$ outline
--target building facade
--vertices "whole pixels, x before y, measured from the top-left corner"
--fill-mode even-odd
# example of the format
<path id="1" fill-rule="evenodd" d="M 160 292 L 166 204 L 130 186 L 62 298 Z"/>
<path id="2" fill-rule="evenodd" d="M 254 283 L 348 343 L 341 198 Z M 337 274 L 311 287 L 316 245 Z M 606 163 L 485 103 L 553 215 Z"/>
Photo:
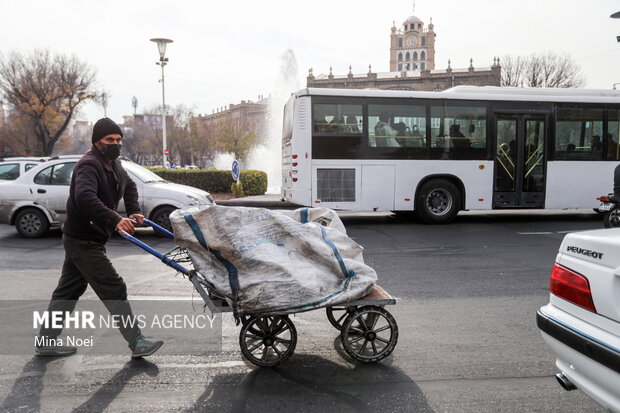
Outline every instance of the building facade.
<path id="1" fill-rule="evenodd" d="M 471 59 L 469 68 L 463 69 L 452 69 L 449 61 L 446 70 L 431 70 L 373 73 L 370 66 L 367 74 L 352 74 L 351 66 L 348 75 L 333 75 L 330 68 L 329 75 L 319 75 L 315 77 L 310 69 L 307 78 L 307 87 L 330 88 L 377 89 L 394 90 L 439 91 L 460 85 L 487 86 L 500 86 L 501 80 L 501 67 L 498 58 L 494 58 L 493 63 L 490 67 L 475 68 Z"/>
<path id="2" fill-rule="evenodd" d="M 257 102 L 243 100 L 238 104 L 231 104 L 213 111 L 213 113 L 208 115 L 202 115 L 194 117 L 194 120 L 207 127 L 215 126 L 218 122 L 222 121 L 236 125 L 237 127 L 254 128 L 258 136 L 263 136 L 267 130 L 267 122 L 269 118 L 270 102 L 271 98 L 259 95 Z"/>
<path id="3" fill-rule="evenodd" d="M 390 72 L 435 70 L 435 37 L 434 26 L 431 19 L 428 29 L 424 27 L 424 21 L 413 15 L 407 18 L 402 24 L 401 29 L 397 29 L 394 22 L 391 30 L 390 43 L 390 63 L 389 61 Z"/>
<path id="4" fill-rule="evenodd" d="M 331 67 L 328 75 L 320 74 L 315 76 L 311 67 L 307 79 L 307 87 L 330 88 L 379 89 L 429 91 L 439 91 L 460 85 L 487 86 L 501 86 L 501 67 L 499 58 L 494 58 L 491 66 L 483 67 L 475 67 L 471 58 L 468 67 L 460 69 L 452 69 L 450 60 L 444 70 L 435 70 L 435 33 L 432 18 L 427 28 L 421 19 L 413 15 L 405 19 L 400 29 L 393 24 L 390 37 L 390 49 L 389 72 L 373 72 L 369 64 L 368 73 L 354 74 L 350 65 L 349 73 L 345 75 L 334 75 Z"/>

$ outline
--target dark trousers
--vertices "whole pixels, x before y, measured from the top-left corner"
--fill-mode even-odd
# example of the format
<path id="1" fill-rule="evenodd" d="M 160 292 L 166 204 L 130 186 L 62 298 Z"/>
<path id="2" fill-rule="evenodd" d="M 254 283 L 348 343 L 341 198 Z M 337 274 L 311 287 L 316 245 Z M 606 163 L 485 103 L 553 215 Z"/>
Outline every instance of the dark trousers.
<path id="1" fill-rule="evenodd" d="M 77 301 L 89 285 L 103 302 L 111 314 L 121 317 L 133 317 L 131 307 L 127 299 L 127 291 L 124 281 L 115 270 L 107 255 L 104 244 L 77 239 L 63 233 L 63 245 L 65 249 L 65 258 L 60 279 L 56 288 L 53 293 L 48 311 L 59 311 L 71 313 L 75 308 Z M 120 331 L 132 350 L 141 331 L 137 326 L 123 326 L 121 322 Z M 55 338 L 61 334 L 62 329 L 47 328 L 43 326 L 40 331 L 40 337 Z"/>

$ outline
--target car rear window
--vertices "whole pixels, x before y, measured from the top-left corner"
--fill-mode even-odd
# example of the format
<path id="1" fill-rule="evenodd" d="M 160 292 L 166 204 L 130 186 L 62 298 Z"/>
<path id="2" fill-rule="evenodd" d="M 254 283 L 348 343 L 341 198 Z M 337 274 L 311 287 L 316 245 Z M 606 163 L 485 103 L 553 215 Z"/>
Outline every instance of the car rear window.
<path id="1" fill-rule="evenodd" d="M 20 174 L 19 169 L 19 164 L 15 163 L 17 164 L 6 164 L 0 165 L 0 179 L 3 180 L 14 180 L 18 178 Z"/>

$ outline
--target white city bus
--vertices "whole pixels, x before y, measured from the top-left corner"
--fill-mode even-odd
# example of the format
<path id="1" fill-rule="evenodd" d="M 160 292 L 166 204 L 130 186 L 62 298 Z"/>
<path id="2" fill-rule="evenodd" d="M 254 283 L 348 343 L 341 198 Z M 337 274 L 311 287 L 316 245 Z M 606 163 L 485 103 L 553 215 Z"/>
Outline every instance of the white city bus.
<path id="1" fill-rule="evenodd" d="M 482 210 L 516 208 L 595 208 L 599 206 L 596 197 L 612 191 L 613 171 L 619 160 L 620 90 L 536 89 L 459 86 L 443 92 L 429 92 L 308 88 L 293 94 L 284 109 L 282 195 L 285 200 L 302 205 L 361 211 L 415 211 L 428 223 L 445 223 L 453 219 L 460 210 Z"/>

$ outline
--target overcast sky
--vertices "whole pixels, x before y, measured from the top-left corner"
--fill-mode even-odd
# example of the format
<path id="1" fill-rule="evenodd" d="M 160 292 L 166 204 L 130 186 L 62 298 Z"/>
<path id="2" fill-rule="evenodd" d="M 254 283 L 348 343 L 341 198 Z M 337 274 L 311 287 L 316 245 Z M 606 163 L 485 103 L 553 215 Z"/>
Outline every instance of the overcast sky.
<path id="1" fill-rule="evenodd" d="M 282 82 L 282 54 L 291 49 L 298 65 L 289 64 L 286 69 L 294 75 L 285 88 L 288 92 L 305 86 L 305 78 L 311 66 L 315 75 L 328 72 L 331 65 L 335 74 L 346 74 L 351 64 L 355 73 L 366 73 L 370 63 L 374 72 L 389 71 L 389 38 L 393 20 L 399 29 L 404 19 L 412 14 L 412 1 L 323 0 L 303 1 L 282 0 L 188 1 L 128 0 L 124 1 L 32 0 L 0 0 L 0 8 L 3 18 L 0 27 L 0 54 L 4 55 L 12 51 L 30 52 L 36 48 L 46 48 L 54 52 L 76 55 L 96 69 L 98 82 L 111 96 L 107 115 L 120 123 L 123 115 L 132 114 L 131 97 L 138 97 L 138 113 L 161 103 L 160 68 L 154 64 L 159 58 L 155 44 L 148 41 L 154 37 L 168 37 L 175 41 L 167 47 L 169 64 L 166 68 L 166 99 L 169 106 L 184 104 L 201 114 L 225 105 L 272 94 Z M 616 42 L 616 35 L 620 35 L 620 19 L 611 19 L 609 15 L 620 10 L 620 2 L 613 0 L 572 1 L 566 0 L 417 0 L 414 14 L 428 24 L 432 16 L 436 34 L 436 69 L 445 69 L 450 58 L 453 68 L 467 68 L 471 57 L 476 67 L 490 66 L 494 56 L 525 55 L 549 51 L 566 52 L 582 67 L 587 88 L 610 89 L 615 82 L 620 82 L 620 44 Z M 81 119 L 94 121 L 103 115 L 103 108 L 90 105 L 79 114 Z"/>

